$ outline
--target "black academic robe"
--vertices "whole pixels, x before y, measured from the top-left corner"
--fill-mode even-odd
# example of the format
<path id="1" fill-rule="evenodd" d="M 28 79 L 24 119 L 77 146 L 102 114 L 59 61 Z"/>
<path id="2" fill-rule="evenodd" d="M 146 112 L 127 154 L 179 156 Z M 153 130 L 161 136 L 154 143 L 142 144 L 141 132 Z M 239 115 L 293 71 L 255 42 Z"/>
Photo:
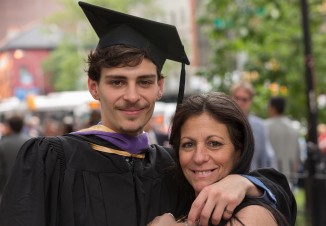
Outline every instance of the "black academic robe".
<path id="1" fill-rule="evenodd" d="M 128 158 L 119 155 L 100 152 L 91 148 L 88 142 L 114 148 L 112 144 L 94 136 L 86 138 L 70 135 L 60 137 L 61 142 L 48 142 L 56 138 L 34 138 L 25 143 L 20 151 L 12 174 L 4 194 L 0 207 L 0 226 L 7 226 L 120 226 L 144 226 L 156 216 L 169 212 L 177 216 L 185 214 L 190 205 L 186 200 L 180 200 L 180 192 L 172 174 L 173 160 L 168 151 L 158 146 L 154 145 L 148 150 L 144 159 Z M 268 187 L 272 187 L 282 206 L 289 210 L 291 205 L 283 202 L 288 195 L 287 191 L 277 188 L 282 186 L 266 179 L 264 174 L 256 174 Z"/>

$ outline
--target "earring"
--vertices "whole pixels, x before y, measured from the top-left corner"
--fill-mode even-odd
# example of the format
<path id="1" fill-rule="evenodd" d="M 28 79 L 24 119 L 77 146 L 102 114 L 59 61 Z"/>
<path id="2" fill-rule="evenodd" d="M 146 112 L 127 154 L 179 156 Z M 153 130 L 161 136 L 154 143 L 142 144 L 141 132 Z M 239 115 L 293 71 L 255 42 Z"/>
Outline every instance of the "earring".
<path id="1" fill-rule="evenodd" d="M 160 100 L 162 96 L 162 93 L 160 91 L 157 97 L 157 100 Z"/>

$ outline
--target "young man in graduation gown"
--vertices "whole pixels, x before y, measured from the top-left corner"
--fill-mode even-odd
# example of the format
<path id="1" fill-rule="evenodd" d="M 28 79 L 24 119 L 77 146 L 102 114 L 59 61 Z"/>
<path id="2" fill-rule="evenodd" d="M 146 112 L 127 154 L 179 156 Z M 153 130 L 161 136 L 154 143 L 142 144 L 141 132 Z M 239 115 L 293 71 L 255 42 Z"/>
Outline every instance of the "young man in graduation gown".
<path id="1" fill-rule="evenodd" d="M 142 131 L 152 115 L 155 103 L 162 95 L 164 82 L 161 70 L 166 59 L 182 62 L 181 80 L 178 101 L 182 102 L 185 74 L 184 65 L 189 63 L 176 29 L 176 27 L 128 15 L 82 2 L 78 2 L 99 37 L 99 43 L 95 51 L 88 56 L 88 85 L 90 94 L 101 103 L 101 123 L 90 128 L 64 136 L 49 138 L 37 138 L 27 141 L 20 151 L 10 180 L 6 188 L 0 208 L 0 226 L 41 226 L 45 225 L 76 226 L 119 226 L 144 226 L 156 216 L 169 212 L 177 216 L 188 214 L 192 200 L 179 200 L 180 189 L 170 170 L 174 165 L 171 150 L 155 145 L 149 146 L 148 136 Z M 196 199 L 188 217 L 190 221 L 200 219 L 202 225 L 206 225 L 210 216 L 216 220 L 222 216 L 227 217 L 223 212 L 227 207 L 230 212 L 240 203 L 246 194 L 260 196 L 278 207 L 289 218 L 295 217 L 295 202 L 284 177 L 274 171 L 262 172 L 247 176 L 234 175 L 227 180 L 215 183 Z"/>

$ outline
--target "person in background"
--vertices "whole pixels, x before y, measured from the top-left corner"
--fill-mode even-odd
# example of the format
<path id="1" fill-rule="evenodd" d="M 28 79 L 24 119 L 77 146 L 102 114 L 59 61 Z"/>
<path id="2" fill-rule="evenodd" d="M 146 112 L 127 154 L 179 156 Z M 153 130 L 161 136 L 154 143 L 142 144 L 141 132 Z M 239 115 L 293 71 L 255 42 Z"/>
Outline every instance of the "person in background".
<path id="1" fill-rule="evenodd" d="M 73 116 L 67 115 L 66 116 L 65 115 L 61 124 L 61 134 L 63 134 L 70 133 L 74 131 L 74 121 Z"/>
<path id="2" fill-rule="evenodd" d="M 22 132 L 24 125 L 24 119 L 18 115 L 14 115 L 5 120 L 4 126 L 5 126 L 3 137 L 0 141 L 0 173 L 1 177 L 0 184 L 0 194 L 2 194 L 4 189 L 5 184 L 6 184 L 13 167 L 17 154 L 23 143 L 27 141 L 27 140 L 31 138 Z"/>
<path id="3" fill-rule="evenodd" d="M 39 137 L 27 141 L 19 152 L 13 172 L 6 188 L 0 207 L 0 225 L 18 226 L 22 224 L 31 225 L 89 226 L 93 225 L 110 226 L 114 225 L 143 226 L 159 215 L 168 212 L 178 215 L 189 213 L 188 219 L 194 221 L 199 218 L 203 226 L 207 225 L 210 215 L 216 222 L 227 205 L 232 210 L 244 197 L 249 190 L 254 190 L 259 194 L 264 194 L 271 203 L 283 204 L 282 195 L 286 190 L 275 190 L 279 185 L 263 176 L 266 171 L 261 171 L 255 175 L 233 175 L 230 180 L 218 182 L 211 185 L 196 198 L 193 205 L 180 199 L 182 193 L 174 176 L 169 170 L 175 163 L 172 157 L 174 153 L 173 149 L 155 145 L 150 145 L 144 128 L 152 116 L 156 101 L 161 98 L 164 86 L 164 78 L 161 72 L 164 64 L 167 59 L 181 63 L 181 75 L 178 103 L 182 103 L 184 91 L 185 66 L 189 61 L 175 26 L 126 14 L 83 2 L 78 2 L 99 38 L 98 46 L 88 56 L 88 89 L 94 99 L 100 101 L 101 123 L 65 136 L 51 137 Z"/>
<path id="4" fill-rule="evenodd" d="M 54 136 L 61 135 L 63 132 L 61 128 L 62 122 L 60 122 L 57 120 L 50 117 L 48 118 L 46 118 L 42 124 L 43 124 L 42 132 L 42 136 Z"/>
<path id="5" fill-rule="evenodd" d="M 275 156 L 277 161 L 278 170 L 287 176 L 288 180 L 291 185 L 294 185 L 296 182 L 295 174 L 299 171 L 301 163 L 300 158 L 300 142 L 299 144 L 300 137 L 298 132 L 294 128 L 291 120 L 284 114 L 286 106 L 286 101 L 284 97 L 280 96 L 275 96 L 270 98 L 268 106 L 268 113 L 269 117 L 266 121 L 267 128 L 270 141 L 275 152 Z"/>
<path id="6" fill-rule="evenodd" d="M 25 127 L 23 129 L 23 133 L 24 133 L 31 137 L 37 137 L 42 135 L 42 130 L 41 121 L 39 117 L 37 116 L 30 116 L 25 119 Z"/>
<path id="7" fill-rule="evenodd" d="M 4 133 L 5 129 L 5 125 L 1 122 L 0 123 L 0 141 Z"/>
<path id="8" fill-rule="evenodd" d="M 235 102 L 227 94 L 216 92 L 194 95 L 185 100 L 177 109 L 172 124 L 170 141 L 176 153 L 176 162 L 178 162 L 176 169 L 176 174 L 181 187 L 184 192 L 184 200 L 188 198 L 197 196 L 205 187 L 223 179 L 228 175 L 237 174 L 245 174 L 249 172 L 251 160 L 254 152 L 254 144 L 253 135 L 247 118 Z M 288 184 L 286 177 L 282 176 L 276 179 L 279 184 L 287 188 L 287 192 L 284 196 L 284 200 L 288 203 L 292 203 L 293 209 L 291 209 L 293 218 L 286 219 L 283 214 L 290 210 L 285 206 L 279 206 L 280 212 L 277 208 L 266 203 L 262 197 L 258 198 L 253 198 L 250 194 L 233 210 L 227 205 L 223 213 L 232 217 L 228 220 L 223 220 L 220 222 L 211 222 L 211 225 L 220 225 L 277 226 L 295 225 L 295 218 L 296 204 L 293 200 L 293 195 Z M 175 219 L 171 215 L 165 214 L 154 219 L 149 225 L 154 226 L 167 225 L 171 226 L 184 225 L 188 225 L 187 216 Z M 275 171 L 272 173 L 276 176 L 279 172 Z"/>
<path id="9" fill-rule="evenodd" d="M 241 82 L 233 84 L 230 90 L 231 95 L 248 118 L 250 124 L 253 132 L 255 144 L 255 149 L 251 169 L 254 169 L 266 167 L 270 167 L 277 168 L 277 164 L 275 160 L 275 152 L 272 147 L 269 138 L 267 129 L 265 123 L 263 119 L 257 116 L 250 113 L 253 100 L 255 95 L 255 91 L 253 87 L 250 83 L 243 81 L 239 81 Z"/>
<path id="10" fill-rule="evenodd" d="M 157 144 L 163 146 L 169 146 L 169 138 L 168 134 L 161 131 L 160 130 L 156 124 L 155 122 L 155 118 L 153 116 L 148 123 L 146 125 L 144 129 L 145 132 L 147 132 L 149 139 L 150 143 L 153 144 Z"/>
<path id="11" fill-rule="evenodd" d="M 321 154 L 325 157 L 326 155 L 326 124 L 322 123 L 318 124 L 317 130 L 318 134 L 318 147 Z"/>
<path id="12" fill-rule="evenodd" d="M 91 110 L 90 114 L 89 115 L 89 119 L 86 125 L 88 127 L 95 125 L 99 123 L 100 123 L 101 119 L 101 112 L 98 110 Z"/>

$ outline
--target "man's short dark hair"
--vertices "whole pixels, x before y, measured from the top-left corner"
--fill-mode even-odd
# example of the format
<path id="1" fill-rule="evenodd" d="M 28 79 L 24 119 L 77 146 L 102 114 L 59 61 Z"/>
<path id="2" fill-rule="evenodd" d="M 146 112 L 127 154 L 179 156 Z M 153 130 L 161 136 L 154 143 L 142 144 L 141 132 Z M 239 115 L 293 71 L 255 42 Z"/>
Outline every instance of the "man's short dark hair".
<path id="1" fill-rule="evenodd" d="M 88 70 L 88 74 L 89 78 L 99 83 L 100 79 L 101 70 L 102 68 L 125 67 L 127 66 L 132 67 L 139 65 L 145 58 L 150 60 L 153 62 L 149 57 L 149 54 L 145 51 L 137 48 L 124 45 L 117 45 L 113 46 L 107 47 L 103 49 L 97 49 L 89 54 L 87 63 L 89 67 Z M 157 66 L 158 79 L 162 79 L 162 75 Z"/>
<path id="2" fill-rule="evenodd" d="M 273 107 L 277 113 L 282 114 L 284 113 L 286 105 L 286 101 L 284 97 L 280 96 L 274 96 L 276 97 L 271 97 L 269 102 L 269 106 Z"/>
<path id="3" fill-rule="evenodd" d="M 20 116 L 14 116 L 10 117 L 7 121 L 7 124 L 14 133 L 20 133 L 22 130 L 24 125 L 24 121 L 22 117 Z"/>

